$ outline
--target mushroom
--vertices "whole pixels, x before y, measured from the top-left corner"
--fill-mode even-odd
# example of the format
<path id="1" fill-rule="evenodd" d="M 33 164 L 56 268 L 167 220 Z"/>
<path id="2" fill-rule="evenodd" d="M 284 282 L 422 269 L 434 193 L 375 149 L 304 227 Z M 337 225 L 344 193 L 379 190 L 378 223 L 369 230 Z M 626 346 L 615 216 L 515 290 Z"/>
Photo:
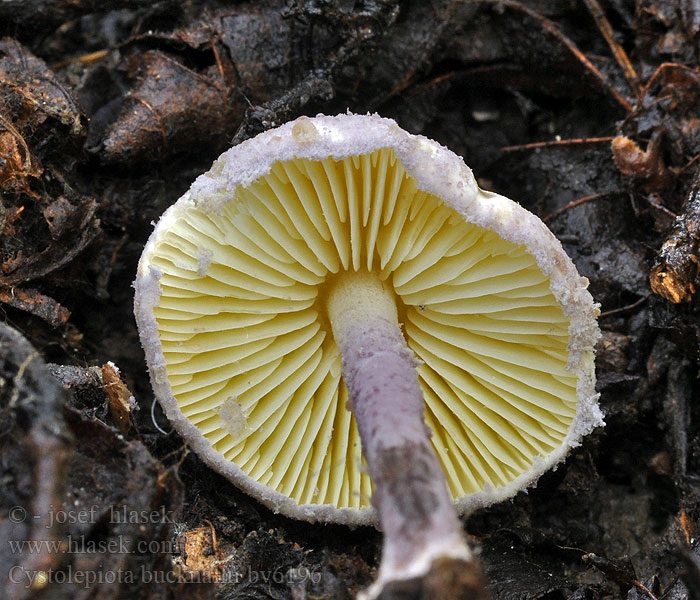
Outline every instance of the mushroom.
<path id="1" fill-rule="evenodd" d="M 539 219 L 508 198 L 479 189 L 471 172 L 459 157 L 433 141 L 404 132 L 390 119 L 350 114 L 299 119 L 264 133 L 225 152 L 160 219 L 142 254 L 136 280 L 135 312 L 155 394 L 170 422 L 206 463 L 273 510 L 308 521 L 382 525 L 384 542 L 378 579 L 367 594 L 372 598 L 407 585 L 444 587 L 444 578 L 429 579 L 438 570 L 478 595 L 479 576 L 457 516 L 515 495 L 560 461 L 581 438 L 603 422 L 595 391 L 594 361 L 598 308 L 559 242 Z"/>

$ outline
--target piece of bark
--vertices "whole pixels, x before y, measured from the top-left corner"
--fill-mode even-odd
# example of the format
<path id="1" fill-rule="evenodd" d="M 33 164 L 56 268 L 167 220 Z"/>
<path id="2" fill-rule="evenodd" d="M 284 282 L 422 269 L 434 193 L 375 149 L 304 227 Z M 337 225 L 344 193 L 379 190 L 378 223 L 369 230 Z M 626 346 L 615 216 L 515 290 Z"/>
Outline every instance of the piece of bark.
<path id="1" fill-rule="evenodd" d="M 32 314 L 41 318 L 54 328 L 65 324 L 70 316 L 71 312 L 51 297 L 41 294 L 37 289 L 20 289 L 13 287 L 4 287 L 0 286 L 0 302 Z"/>
<path id="2" fill-rule="evenodd" d="M 87 149 L 100 154 L 104 162 L 122 162 L 147 161 L 164 158 L 178 152 L 191 151 L 193 147 L 221 146 L 231 137 L 243 115 L 243 99 L 232 92 L 233 87 L 216 68 L 212 67 L 200 73 L 188 67 L 176 58 L 154 49 L 132 57 L 127 61 L 128 77 L 134 81 L 133 89 L 123 98 L 120 113 L 116 120 L 107 126 L 103 139 L 98 142 L 92 138 L 98 134 L 92 132 Z M 96 115 L 96 123 L 104 117 Z"/>
<path id="3" fill-rule="evenodd" d="M 103 388 L 107 396 L 110 415 L 120 432 L 126 436 L 134 425 L 132 411 L 137 407 L 133 396 L 120 377 L 119 371 L 111 361 L 101 367 L 101 372 L 103 383 Z"/>
<path id="4" fill-rule="evenodd" d="M 6 260 L 0 267 L 0 285 L 12 286 L 42 277 L 53 272 L 69 263 L 89 245 L 93 242 L 100 232 L 100 222 L 96 215 L 97 203 L 93 200 L 84 198 L 79 203 L 73 204 L 64 198 L 58 198 L 45 209 L 43 215 L 48 227 L 51 238 L 44 249 L 26 257 L 19 255 L 13 260 Z"/>
<path id="5" fill-rule="evenodd" d="M 86 120 L 72 94 L 56 77 L 43 61 L 30 52 L 27 48 L 10 38 L 1 38 L 0 43 L 0 105 L 3 113 L 16 123 L 19 129 L 34 132 L 47 119 L 57 120 L 65 128 L 64 132 L 71 136 L 83 137 L 86 132 Z"/>
<path id="6" fill-rule="evenodd" d="M 698 284 L 698 272 L 699 262 L 698 253 L 700 242 L 700 170 L 695 176 L 684 211 L 676 220 L 670 234 L 660 249 L 650 275 L 650 284 L 653 292 L 674 303 L 687 302 L 691 300 Z"/>
<path id="7" fill-rule="evenodd" d="M 207 521 L 208 526 L 199 527 L 195 529 L 182 532 L 178 537 L 176 544 L 179 550 L 179 556 L 174 559 L 174 564 L 179 580 L 183 582 L 203 580 L 219 583 L 222 579 L 223 572 L 227 559 L 225 554 L 220 547 L 217 541 L 216 531 L 213 525 Z"/>
<path id="8" fill-rule="evenodd" d="M 643 183 L 645 189 L 650 193 L 658 193 L 667 189 L 673 180 L 673 174 L 665 165 L 661 153 L 661 146 L 664 135 L 664 129 L 659 129 L 654 132 L 645 151 L 641 150 L 635 141 L 623 136 L 617 136 L 612 140 L 611 147 L 614 160 L 620 172 L 639 180 Z"/>

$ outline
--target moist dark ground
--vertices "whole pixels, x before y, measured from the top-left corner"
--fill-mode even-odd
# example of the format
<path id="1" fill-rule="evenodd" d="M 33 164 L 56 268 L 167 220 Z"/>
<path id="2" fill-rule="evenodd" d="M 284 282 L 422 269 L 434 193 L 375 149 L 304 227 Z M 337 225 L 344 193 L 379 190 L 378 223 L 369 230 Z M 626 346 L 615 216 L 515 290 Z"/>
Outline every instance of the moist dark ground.
<path id="1" fill-rule="evenodd" d="M 350 598 L 373 579 L 382 538 L 373 529 L 302 524 L 271 513 L 200 463 L 155 408 L 132 313 L 132 279 L 152 223 L 224 149 L 265 129 L 303 114 L 373 111 L 395 119 L 403 128 L 438 140 L 465 158 L 483 186 L 510 196 L 546 220 L 574 260 L 601 306 L 598 386 L 607 423 L 525 495 L 470 516 L 464 527 L 479 546 L 494 599 L 597 600 L 611 598 L 700 598 L 697 528 L 700 515 L 698 368 L 700 331 L 697 299 L 700 124 L 700 8 L 691 0 L 406 1 L 299 0 L 245 3 L 120 0 L 8 0 L 0 7 L 0 312 L 0 598 L 156 598 Z M 9 543 L 16 540 L 53 541 L 60 545 L 30 549 Z"/>

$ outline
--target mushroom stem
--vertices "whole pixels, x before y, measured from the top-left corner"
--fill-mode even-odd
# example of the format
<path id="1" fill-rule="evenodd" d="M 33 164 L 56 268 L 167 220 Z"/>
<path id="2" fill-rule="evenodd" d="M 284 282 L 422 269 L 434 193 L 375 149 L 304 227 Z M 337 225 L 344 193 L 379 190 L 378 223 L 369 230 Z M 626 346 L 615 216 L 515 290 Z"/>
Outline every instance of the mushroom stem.
<path id="1" fill-rule="evenodd" d="M 378 581 L 369 592 L 374 598 L 389 583 L 426 577 L 436 561 L 457 563 L 471 562 L 471 554 L 448 492 L 445 476 L 431 445 L 430 432 L 424 421 L 424 399 L 415 368 L 418 362 L 401 333 L 394 293 L 390 286 L 371 273 L 350 271 L 341 275 L 331 286 L 327 299 L 328 316 L 342 359 L 342 371 L 352 410 L 358 426 L 364 455 L 375 487 L 373 502 L 377 509 L 384 534 L 384 542 Z M 476 564 L 470 563 L 472 575 L 479 580 Z"/>

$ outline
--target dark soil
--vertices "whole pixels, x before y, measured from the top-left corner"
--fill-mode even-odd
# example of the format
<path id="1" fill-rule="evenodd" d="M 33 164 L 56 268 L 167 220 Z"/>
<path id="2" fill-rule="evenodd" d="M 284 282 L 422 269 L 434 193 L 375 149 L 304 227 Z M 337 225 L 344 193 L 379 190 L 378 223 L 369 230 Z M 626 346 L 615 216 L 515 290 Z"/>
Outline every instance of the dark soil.
<path id="1" fill-rule="evenodd" d="M 697 528 L 700 521 L 699 303 L 697 299 L 700 192 L 700 9 L 694 0 L 408 0 L 267 0 L 262 2 L 107 0 L 11 0 L 0 3 L 0 366 L 0 597 L 15 599 L 199 598 L 252 599 L 351 598 L 374 579 L 382 537 L 374 530 L 303 524 L 271 513 L 201 464 L 170 428 L 153 399 L 132 314 L 132 279 L 151 224 L 227 146 L 302 114 L 373 111 L 395 119 L 404 129 L 436 139 L 464 157 L 482 186 L 510 196 L 541 217 L 560 238 L 601 305 L 598 385 L 607 422 L 527 494 L 472 515 L 464 526 L 480 550 L 494 600 L 700 599 L 700 563 Z"/>

